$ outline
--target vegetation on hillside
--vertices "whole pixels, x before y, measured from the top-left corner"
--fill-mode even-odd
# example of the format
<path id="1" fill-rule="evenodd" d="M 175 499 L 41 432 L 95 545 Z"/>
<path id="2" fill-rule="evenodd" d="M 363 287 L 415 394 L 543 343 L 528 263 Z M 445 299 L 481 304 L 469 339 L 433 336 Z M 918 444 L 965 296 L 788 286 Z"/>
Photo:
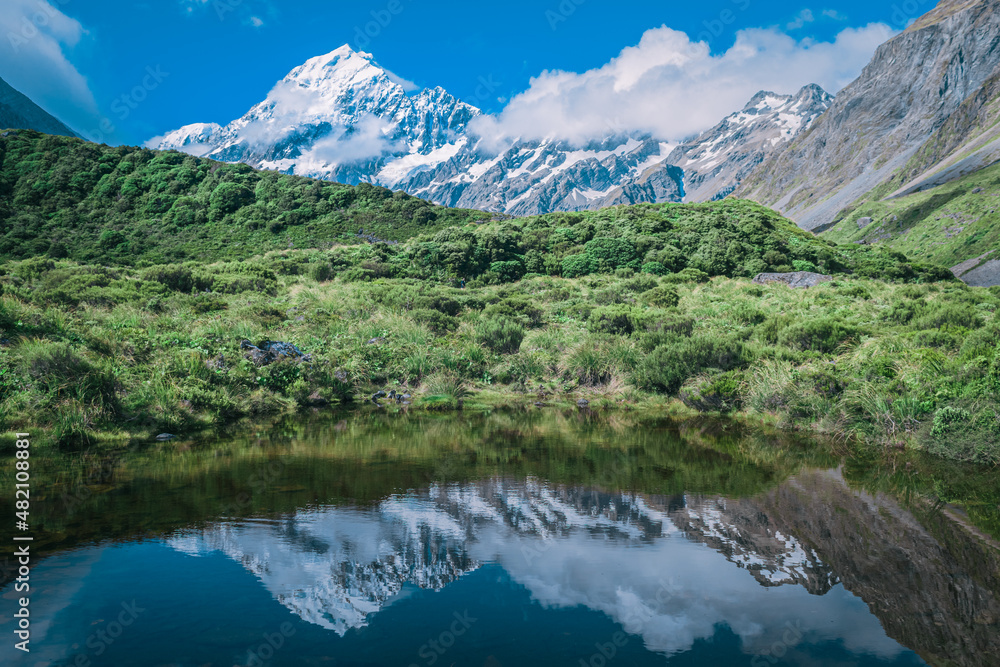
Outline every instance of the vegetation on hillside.
<path id="1" fill-rule="evenodd" d="M 950 267 L 988 252 L 1000 250 L 1000 165 L 996 165 L 932 189 L 891 200 L 869 200 L 853 210 L 848 217 L 823 234 L 822 238 L 841 243 L 864 242 L 896 251 L 916 260 Z M 872 222 L 859 227 L 858 221 L 870 217 Z"/>
<path id="2" fill-rule="evenodd" d="M 576 278 L 531 275 L 515 282 L 458 287 L 418 278 L 370 278 L 366 265 L 377 248 L 367 245 L 320 251 L 282 251 L 239 263 L 108 268 L 38 258 L 5 264 L 0 301 L 0 431 L 46 428 L 61 446 L 79 446 L 116 432 L 122 437 L 187 432 L 240 419 L 341 401 L 360 401 L 381 388 L 412 394 L 413 409 L 448 409 L 474 405 L 572 406 L 583 397 L 594 407 L 660 405 L 675 396 L 690 410 L 754 414 L 791 428 L 811 429 L 883 444 L 918 447 L 963 460 L 1000 461 L 1000 407 L 995 394 L 1000 382 L 1000 299 L 991 291 L 968 288 L 960 283 L 908 284 L 844 277 L 809 290 L 756 285 L 745 279 L 713 278 L 693 268 L 660 277 L 628 268 Z M 309 358 L 256 367 L 239 346 L 244 341 L 282 340 L 296 344 Z M 350 265 L 331 277 L 332 260 Z"/>
<path id="3" fill-rule="evenodd" d="M 386 240 L 399 240 L 452 225 L 490 218 L 487 213 L 436 206 L 409 195 L 366 184 L 354 187 L 195 158 L 178 152 L 100 145 L 76 139 L 23 130 L 6 132 L 0 141 L 0 259 L 44 256 L 105 264 L 139 265 L 188 260 L 207 261 L 251 256 L 268 250 L 295 247 L 320 247 L 360 232 Z"/>
<path id="4" fill-rule="evenodd" d="M 914 263 L 893 250 L 819 240 L 768 209 L 739 199 L 698 205 L 661 204 L 490 221 L 488 213 L 445 209 L 373 186 L 348 187 L 144 149 L 102 147 L 71 139 L 18 131 L 0 140 L 0 213 L 4 220 L 0 273 L 0 431 L 43 428 L 59 446 L 74 447 L 107 439 L 179 433 L 335 402 L 362 401 L 380 388 L 411 394 L 412 410 L 498 404 L 572 406 L 585 397 L 593 407 L 670 405 L 677 409 L 759 415 L 791 428 L 804 428 L 898 446 L 915 446 L 963 460 L 998 461 L 1000 328 L 994 314 L 1000 301 L 991 291 L 968 289 L 938 265 Z M 749 283 L 756 272 L 793 270 L 832 272 L 837 280 L 807 291 Z M 269 339 L 295 344 L 308 356 L 261 366 L 248 356 L 244 341 L 259 344 Z"/>
<path id="5" fill-rule="evenodd" d="M 766 208 L 738 200 L 706 205 L 643 205 L 572 214 L 556 214 L 484 224 L 490 214 L 439 207 L 408 195 L 365 184 L 354 187 L 254 170 L 246 166 L 223 164 L 178 153 L 97 145 L 74 139 L 20 130 L 0 139 L 0 218 L 5 222 L 0 243 L 0 259 L 21 259 L 40 255 L 92 264 L 145 266 L 186 260 L 207 261 L 244 259 L 273 249 L 329 247 L 333 242 L 357 242 L 360 229 L 371 240 L 410 240 L 405 246 L 376 243 L 364 260 L 352 263 L 337 252 L 329 257 L 333 273 L 352 266 L 359 277 L 410 277 L 508 282 L 532 273 L 573 277 L 625 268 L 661 275 L 691 268 L 711 275 L 750 276 L 763 271 L 819 270 L 898 280 L 947 278 L 937 267 L 910 264 L 903 255 L 823 242 Z"/>

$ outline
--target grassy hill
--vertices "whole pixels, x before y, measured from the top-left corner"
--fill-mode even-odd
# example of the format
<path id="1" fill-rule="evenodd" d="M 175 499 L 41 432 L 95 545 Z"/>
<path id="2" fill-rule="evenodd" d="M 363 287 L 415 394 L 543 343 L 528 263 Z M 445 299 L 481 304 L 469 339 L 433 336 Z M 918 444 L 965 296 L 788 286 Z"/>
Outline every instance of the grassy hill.
<path id="1" fill-rule="evenodd" d="M 889 200 L 870 201 L 861 205 L 844 220 L 823 234 L 822 238 L 845 244 L 863 242 L 890 249 L 917 260 L 950 267 L 1000 249 L 1000 165 L 995 165 L 932 189 Z"/>
<path id="2" fill-rule="evenodd" d="M 402 193 L 365 184 L 353 187 L 194 158 L 178 152 L 164 152 L 132 147 L 112 147 L 32 131 L 10 130 L 0 140 L 0 259 L 39 256 L 118 264 L 147 264 L 191 259 L 201 261 L 252 256 L 275 248 L 316 247 L 358 234 L 359 229 L 382 239 L 399 240 L 427 231 L 489 218 L 486 213 L 440 207 Z"/>

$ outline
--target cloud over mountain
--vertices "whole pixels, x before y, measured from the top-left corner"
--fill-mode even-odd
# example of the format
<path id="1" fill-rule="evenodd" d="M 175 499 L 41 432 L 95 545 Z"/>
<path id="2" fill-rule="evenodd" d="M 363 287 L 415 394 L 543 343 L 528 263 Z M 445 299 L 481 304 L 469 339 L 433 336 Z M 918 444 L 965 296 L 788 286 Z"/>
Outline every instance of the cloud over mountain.
<path id="1" fill-rule="evenodd" d="M 470 129 L 488 139 L 503 137 L 530 139 L 556 138 L 579 143 L 620 133 L 644 133 L 676 141 L 706 129 L 761 90 L 791 93 L 812 82 L 833 93 L 840 90 L 857 76 L 878 46 L 895 33 L 888 25 L 874 23 L 863 27 L 844 29 L 832 42 L 799 41 L 775 28 L 740 30 L 733 46 L 722 54 L 711 54 L 708 43 L 692 41 L 685 33 L 664 26 L 647 31 L 637 45 L 628 47 L 602 67 L 583 72 L 546 71 L 532 79 L 529 89 L 515 96 L 498 116 L 477 118 Z"/>

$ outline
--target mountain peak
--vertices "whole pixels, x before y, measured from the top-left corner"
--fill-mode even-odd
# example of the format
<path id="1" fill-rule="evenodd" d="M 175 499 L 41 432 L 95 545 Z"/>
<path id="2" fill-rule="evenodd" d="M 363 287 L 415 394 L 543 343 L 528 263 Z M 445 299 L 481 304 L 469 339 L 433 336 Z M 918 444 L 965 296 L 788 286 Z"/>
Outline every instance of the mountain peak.
<path id="1" fill-rule="evenodd" d="M 353 86 L 367 79 L 387 77 L 386 71 L 375 63 L 372 54 L 356 51 L 346 44 L 331 52 L 311 58 L 301 65 L 293 69 L 285 78 L 285 82 L 294 82 L 303 87 L 314 87 L 328 81 L 335 81 L 346 86 Z"/>

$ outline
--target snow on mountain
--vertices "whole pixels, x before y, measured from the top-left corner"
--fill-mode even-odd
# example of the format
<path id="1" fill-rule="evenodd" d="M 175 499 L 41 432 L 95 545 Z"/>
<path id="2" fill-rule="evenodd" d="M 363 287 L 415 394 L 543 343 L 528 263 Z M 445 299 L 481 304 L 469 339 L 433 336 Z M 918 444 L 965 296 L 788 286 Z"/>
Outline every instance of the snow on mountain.
<path id="1" fill-rule="evenodd" d="M 712 552 L 733 564 L 733 577 L 743 589 L 789 585 L 801 587 L 810 594 L 825 593 L 838 581 L 812 550 L 761 521 L 759 510 L 713 497 L 655 498 L 552 485 L 536 480 L 491 479 L 469 484 L 437 485 L 388 498 L 371 508 L 332 507 L 303 510 L 279 519 L 221 523 L 177 534 L 167 540 L 175 549 L 196 556 L 215 551 L 224 553 L 258 577 L 276 600 L 307 621 L 341 634 L 367 625 L 372 615 L 407 595 L 407 587 L 437 590 L 488 562 L 498 562 L 544 603 L 560 607 L 582 604 L 625 618 L 630 614 L 624 603 L 648 605 L 665 600 L 657 590 L 665 576 L 662 563 L 702 562 Z M 621 581 L 609 580 L 623 548 L 635 553 L 640 547 L 648 552 L 649 573 L 634 573 Z M 687 640 L 657 633 L 651 624 L 649 641 L 665 651 L 683 650 Z M 685 613 L 674 604 L 661 609 L 665 627 L 673 627 Z M 604 574 L 570 581 L 548 569 L 563 570 L 567 572 L 596 570 Z M 698 631 L 710 632 L 711 621 Z M 705 550 L 685 556 L 693 548 Z"/>
<path id="2" fill-rule="evenodd" d="M 409 92 L 400 79 L 377 64 L 371 54 L 354 51 L 347 45 L 295 68 L 271 90 L 264 101 L 224 127 L 211 123 L 197 123 L 180 128 L 148 142 L 152 148 L 178 150 L 223 161 L 248 163 L 253 167 L 354 184 L 368 182 L 407 192 L 445 205 L 496 211 L 517 215 L 594 209 L 617 204 L 708 199 L 732 191 L 741 176 L 779 144 L 792 138 L 829 104 L 829 96 L 814 85 L 791 97 L 762 92 L 743 110 L 695 140 L 678 147 L 655 137 L 618 134 L 578 145 L 552 138 L 540 141 L 509 141 L 498 149 L 494 140 L 475 135 L 468 126 L 482 111 L 455 98 L 440 87 Z"/>
<path id="3" fill-rule="evenodd" d="M 796 95 L 780 95 L 762 90 L 740 111 L 729 116 L 694 140 L 678 146 L 669 156 L 668 162 L 684 169 L 687 197 L 693 201 L 706 201 L 720 199 L 733 192 L 743 178 L 781 146 L 795 137 L 830 106 L 834 98 L 816 85 L 804 86 Z"/>

